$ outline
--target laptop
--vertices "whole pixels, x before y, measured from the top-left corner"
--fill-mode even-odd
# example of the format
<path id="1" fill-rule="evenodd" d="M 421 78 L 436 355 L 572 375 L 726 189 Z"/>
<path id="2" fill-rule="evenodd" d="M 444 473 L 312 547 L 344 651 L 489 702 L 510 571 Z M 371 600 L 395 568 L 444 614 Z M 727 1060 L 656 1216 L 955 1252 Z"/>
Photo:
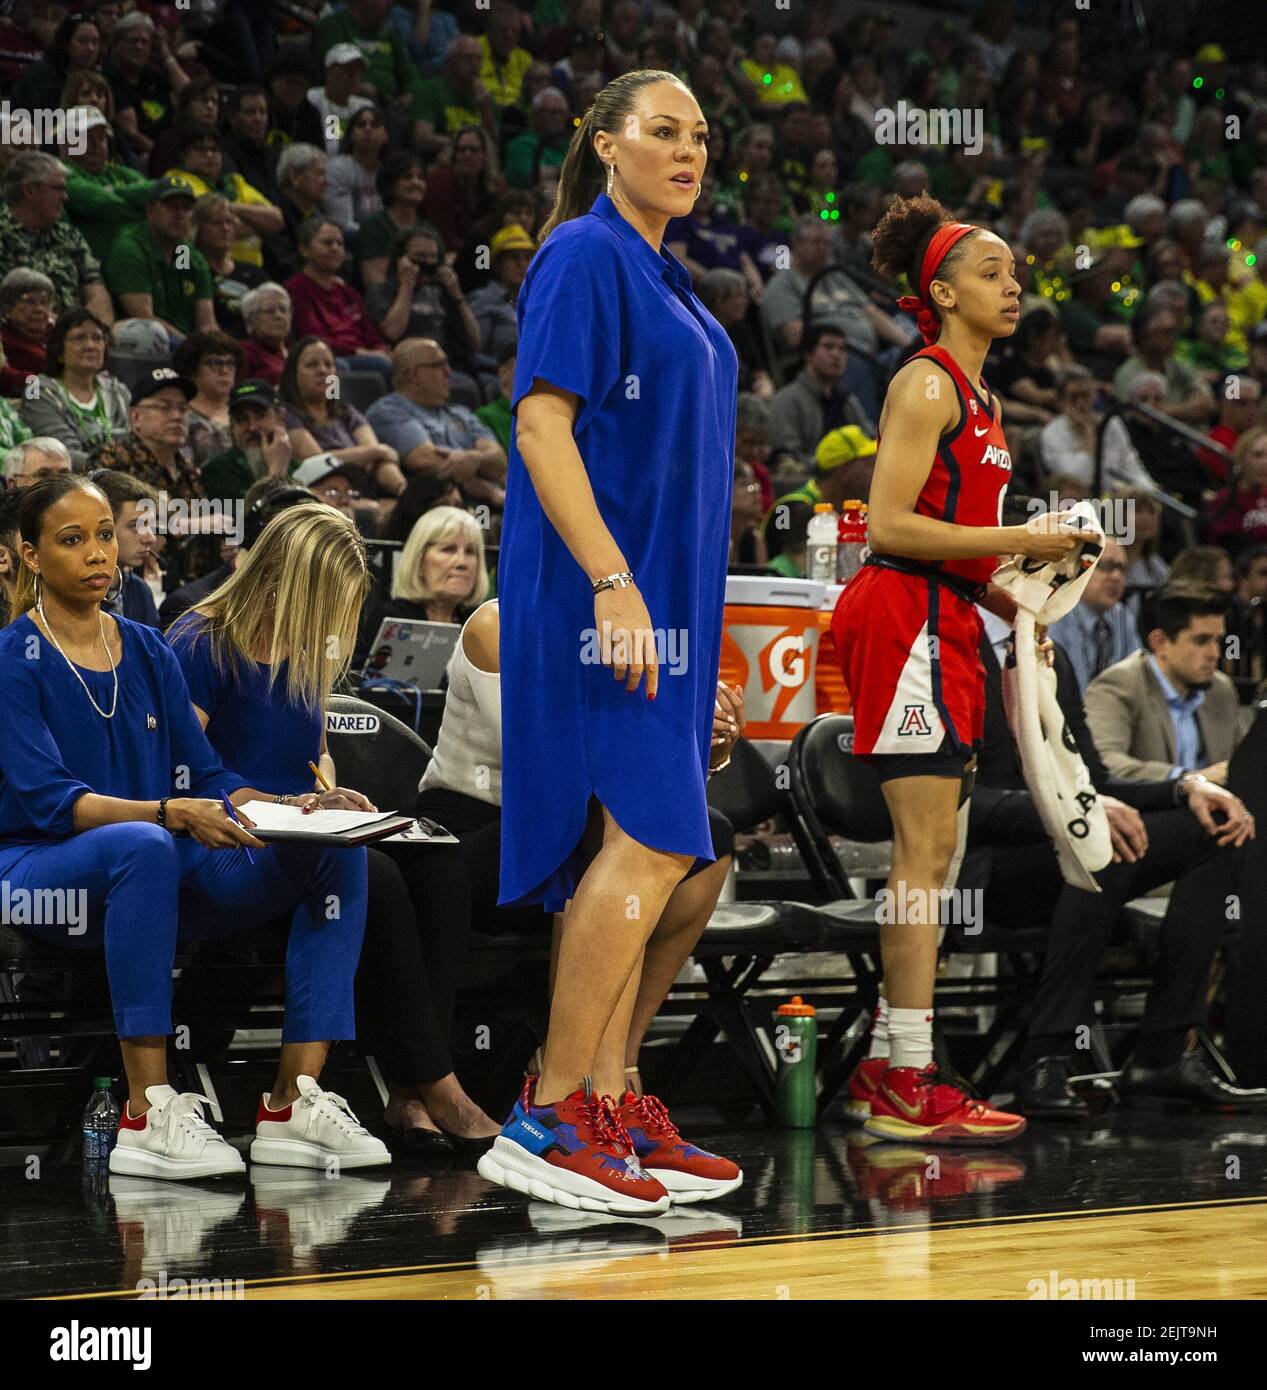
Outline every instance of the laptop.
<path id="1" fill-rule="evenodd" d="M 390 617 L 382 620 L 376 637 L 370 647 L 363 675 L 364 680 L 390 679 L 427 691 L 439 689 L 450 658 L 461 635 L 461 625 Z"/>

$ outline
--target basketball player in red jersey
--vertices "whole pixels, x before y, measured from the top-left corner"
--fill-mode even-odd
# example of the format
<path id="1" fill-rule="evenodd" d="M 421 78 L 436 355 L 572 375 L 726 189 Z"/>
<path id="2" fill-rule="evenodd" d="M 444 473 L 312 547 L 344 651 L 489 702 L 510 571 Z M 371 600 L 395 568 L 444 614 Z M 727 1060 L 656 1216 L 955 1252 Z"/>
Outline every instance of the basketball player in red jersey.
<path id="1" fill-rule="evenodd" d="M 880 440 L 870 497 L 868 562 L 841 593 L 831 624 L 855 710 L 855 753 L 876 767 L 895 832 L 889 888 L 895 910 L 881 927 L 884 988 L 868 1057 L 851 1079 L 849 1110 L 873 1136 L 927 1143 L 995 1143 L 1018 1136 L 1026 1120 L 991 1108 L 940 1077 L 932 1061 L 932 1016 L 940 895 L 956 846 L 957 808 L 962 776 L 981 741 L 984 721 L 984 673 L 977 648 L 982 631 L 977 602 L 1011 621 L 1014 601 L 988 583 L 1001 554 L 1057 561 L 1077 543 L 1050 515 L 1024 526 L 1001 526 L 1002 504 L 1012 468 L 998 401 L 980 379 L 990 341 L 1012 334 L 1019 318 L 1019 288 L 1008 246 L 988 229 L 953 222 L 942 205 L 927 197 L 895 201 L 873 233 L 873 260 L 892 279 L 904 272 L 920 293 L 898 303 L 916 312 L 926 346 L 901 367 L 889 386 L 880 421 Z"/>

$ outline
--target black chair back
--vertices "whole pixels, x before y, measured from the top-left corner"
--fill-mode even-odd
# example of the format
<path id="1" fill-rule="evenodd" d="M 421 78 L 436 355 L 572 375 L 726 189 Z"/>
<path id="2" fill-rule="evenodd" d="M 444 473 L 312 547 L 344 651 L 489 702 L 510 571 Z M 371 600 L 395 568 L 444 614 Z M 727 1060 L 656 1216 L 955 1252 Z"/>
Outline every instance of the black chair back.
<path id="1" fill-rule="evenodd" d="M 778 785 L 774 768 L 748 740 L 740 738 L 733 747 L 729 765 L 709 779 L 707 789 L 707 802 L 725 815 L 737 833 L 746 833 L 775 816 L 790 810 L 787 792 Z"/>
<path id="2" fill-rule="evenodd" d="M 377 400 L 385 394 L 382 376 L 375 372 L 357 371 L 348 371 L 340 375 L 339 380 L 340 399 L 346 404 L 363 413 Z"/>
<path id="3" fill-rule="evenodd" d="M 330 697 L 326 717 L 327 745 L 336 767 L 340 784 L 364 793 L 378 808 L 411 815 L 418 795 L 418 784 L 433 753 L 428 744 L 404 723 L 366 701 L 353 696 L 337 694 Z"/>
<path id="4" fill-rule="evenodd" d="M 812 810 L 823 831 L 856 841 L 871 843 L 892 839 L 893 829 L 878 776 L 872 767 L 853 756 L 854 721 L 851 715 L 823 714 L 802 728 L 794 739 L 789 757 L 792 798 Z"/>
<path id="5" fill-rule="evenodd" d="M 853 896 L 845 874 L 827 836 L 834 835 L 856 842 L 875 843 L 893 839 L 893 829 L 878 775 L 870 765 L 853 756 L 854 724 L 851 715 L 823 714 L 803 727 L 794 738 L 789 755 L 789 789 L 793 812 L 793 831 L 806 866 L 820 888 L 834 898 Z M 971 795 L 976 772 L 966 772 L 960 785 L 959 806 Z"/>

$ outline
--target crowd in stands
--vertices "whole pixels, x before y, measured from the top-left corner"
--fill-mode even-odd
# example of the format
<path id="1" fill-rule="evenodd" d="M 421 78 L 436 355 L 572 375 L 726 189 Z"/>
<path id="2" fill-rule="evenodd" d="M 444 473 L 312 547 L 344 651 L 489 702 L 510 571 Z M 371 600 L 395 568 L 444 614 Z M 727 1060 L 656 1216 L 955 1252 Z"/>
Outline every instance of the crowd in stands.
<path id="1" fill-rule="evenodd" d="M 196 7 L 160 0 L 13 1 L 0 24 L 0 92 L 17 108 L 73 113 L 72 140 L 0 143 L 0 449 L 0 580 L 9 599 L 18 567 L 15 497 L 40 478 L 68 470 L 97 478 L 115 511 L 125 582 L 111 610 L 164 629 L 234 574 L 263 516 L 313 497 L 344 513 L 365 539 L 402 547 L 368 595 L 358 631 L 361 657 L 384 616 L 462 623 L 496 594 L 495 552 L 505 499 L 517 333 L 516 306 L 574 129 L 605 81 L 634 68 L 664 69 L 690 84 L 710 125 L 708 170 L 692 215 L 671 221 L 664 237 L 740 358 L 731 562 L 747 571 L 804 575 L 805 529 L 817 501 L 867 500 L 884 388 L 921 338 L 871 263 L 869 234 L 893 197 L 931 193 L 958 217 L 992 228 L 1010 245 L 1022 290 L 1020 326 L 990 354 L 984 377 L 1003 403 L 1015 495 L 1103 500 L 1131 523 L 1109 548 L 1078 610 L 1057 626 L 1103 760 L 1113 775 L 1163 778 L 1202 768 L 1217 782 L 1244 727 L 1238 716 L 1267 678 L 1267 63 L 1241 60 L 1205 37 L 1198 12 L 1131 45 L 1105 45 L 1084 11 L 1051 14 L 1041 30 L 1017 23 L 1010 2 L 887 13 L 869 5 L 812 0 L 788 10 L 736 0 L 434 0 L 430 3 L 231 0 Z M 1162 686 L 1183 738 L 1140 730 L 1147 652 L 1177 641 L 1189 619 L 1238 637 L 1216 653 L 1220 683 Z M 876 134 L 897 104 L 978 114 L 980 137 L 944 141 L 899 123 L 890 140 Z M 1166 610 L 1159 630 L 1150 598 L 1178 580 L 1219 598 Z M 179 524 L 139 525 L 158 499 L 186 504 Z M 245 537 L 224 518 L 245 513 Z"/>

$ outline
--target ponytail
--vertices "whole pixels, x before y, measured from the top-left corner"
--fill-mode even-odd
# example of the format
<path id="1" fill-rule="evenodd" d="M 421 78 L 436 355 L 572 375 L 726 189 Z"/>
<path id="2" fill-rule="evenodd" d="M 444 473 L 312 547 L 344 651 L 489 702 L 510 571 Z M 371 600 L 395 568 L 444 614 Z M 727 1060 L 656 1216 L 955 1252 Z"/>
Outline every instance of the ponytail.
<path id="1" fill-rule="evenodd" d="M 33 571 L 19 555 L 17 562 L 12 603 L 8 621 L 13 622 L 35 607 L 36 597 Z"/>

